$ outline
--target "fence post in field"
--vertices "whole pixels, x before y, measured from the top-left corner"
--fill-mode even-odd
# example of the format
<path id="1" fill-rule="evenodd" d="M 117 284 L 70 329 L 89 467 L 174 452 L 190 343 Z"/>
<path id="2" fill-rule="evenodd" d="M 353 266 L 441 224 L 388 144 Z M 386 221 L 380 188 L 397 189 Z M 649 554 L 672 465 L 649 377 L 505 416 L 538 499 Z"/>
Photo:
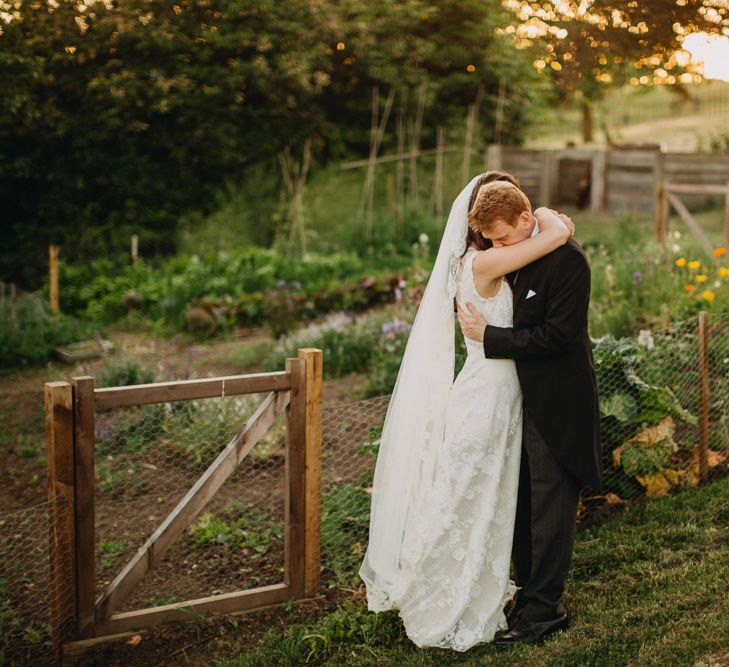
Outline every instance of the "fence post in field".
<path id="1" fill-rule="evenodd" d="M 10 288 L 11 315 L 11 323 L 14 330 L 17 326 L 17 290 L 16 283 L 12 281 Z"/>
<path id="2" fill-rule="evenodd" d="M 75 570 L 74 547 L 75 538 L 74 503 L 75 494 L 73 398 L 71 385 L 66 382 L 49 382 L 44 386 L 45 404 L 48 498 L 50 505 L 49 527 L 50 585 L 50 605 L 51 635 L 54 664 L 61 664 L 63 643 L 74 638 L 76 610 L 75 606 Z"/>
<path id="3" fill-rule="evenodd" d="M 287 358 L 284 370 L 291 375 L 290 402 L 286 409 L 285 508 L 285 541 L 284 564 L 285 580 L 289 587 L 291 598 L 296 599 L 303 597 L 304 589 L 306 482 L 306 391 L 305 360 L 296 358 Z"/>
<path id="4" fill-rule="evenodd" d="M 705 482 L 708 478 L 709 409 L 709 390 L 708 336 L 707 323 L 707 312 L 702 310 L 699 314 L 699 370 L 700 392 L 699 441 L 698 460 L 700 481 Z"/>
<path id="5" fill-rule="evenodd" d="M 322 400 L 323 354 L 321 350 L 311 348 L 299 349 L 299 359 L 304 359 L 306 378 L 306 424 L 305 441 L 306 459 L 305 463 L 306 475 L 305 481 L 306 493 L 305 520 L 304 589 L 304 597 L 315 596 L 319 592 L 321 561 L 320 551 L 321 531 L 321 460 L 322 438 Z"/>
<path id="6" fill-rule="evenodd" d="M 663 179 L 659 178 L 656 182 L 655 199 L 656 203 L 655 208 L 655 227 L 656 239 L 659 243 L 664 241 L 663 232 L 664 234 L 664 212 L 667 212 L 667 201 Z"/>
<path id="7" fill-rule="evenodd" d="M 725 242 L 728 247 L 729 245 L 729 180 L 726 184 L 725 201 L 724 217 L 725 229 Z"/>
<path id="8" fill-rule="evenodd" d="M 595 150 L 593 158 L 591 180 L 591 197 L 590 210 L 595 212 L 605 210 L 606 172 L 606 154 L 605 150 Z"/>
<path id="9" fill-rule="evenodd" d="M 54 244 L 49 244 L 49 275 L 50 287 L 49 285 L 50 306 L 51 312 L 55 314 L 59 312 L 58 270 L 58 264 L 59 248 Z"/>
<path id="10" fill-rule="evenodd" d="M 74 453 L 75 457 L 75 504 L 76 596 L 78 637 L 85 640 L 94 636 L 95 612 L 95 505 L 94 434 L 95 430 L 94 413 L 94 378 L 87 376 L 73 378 L 73 392 L 75 419 Z"/>

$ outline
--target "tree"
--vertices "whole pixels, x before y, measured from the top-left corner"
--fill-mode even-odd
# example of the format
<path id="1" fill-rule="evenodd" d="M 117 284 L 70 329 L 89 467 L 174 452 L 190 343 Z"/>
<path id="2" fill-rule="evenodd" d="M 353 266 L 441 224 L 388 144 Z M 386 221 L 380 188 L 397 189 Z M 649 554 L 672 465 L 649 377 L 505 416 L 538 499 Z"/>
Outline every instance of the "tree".
<path id="1" fill-rule="evenodd" d="M 134 0 L 89 6 L 69 0 L 21 4 L 21 9 L 2 15 L 0 42 L 0 203 L 9 225 L 0 255 L 3 273 L 30 287 L 36 286 L 49 242 L 63 245 L 65 258 L 78 259 L 126 248 L 130 234 L 142 230 L 141 242 L 147 252 L 172 252 L 179 215 L 190 209 L 211 210 L 223 181 L 237 178 L 246 166 L 274 153 L 278 148 L 307 136 L 312 126 L 320 125 L 321 109 L 312 102 L 327 79 L 320 70 L 327 65 L 327 48 L 318 34 L 320 3 L 310 0 L 239 2 L 235 0 L 194 1 Z"/>
<path id="2" fill-rule="evenodd" d="M 372 86 L 412 91 L 427 81 L 428 104 L 423 128 L 433 136 L 437 125 L 461 124 L 480 84 L 487 90 L 482 119 L 491 128 L 499 79 L 507 81 L 504 133 L 518 143 L 539 93 L 534 70 L 506 36 L 495 33 L 505 19 L 499 0 L 444 0 L 362 1 L 282 0 L 47 0 L 23 3 L 0 0 L 0 203 L 7 228 L 0 254 L 1 275 L 34 289 L 42 277 L 47 243 L 61 244 L 64 259 L 79 260 L 126 249 L 131 233 L 138 233 L 144 254 L 174 252 L 177 224 L 183 214 L 205 214 L 214 210 L 223 187 L 240 182 L 251 167 L 274 162 L 276 154 L 290 147 L 297 154 L 308 140 L 318 162 L 361 150 L 367 144 Z"/>
<path id="3" fill-rule="evenodd" d="M 506 4 L 518 21 L 508 31 L 517 37 L 517 47 L 530 47 L 537 58 L 535 65 L 543 71 L 550 73 L 557 86 L 567 95 L 578 95 L 583 103 L 583 126 L 585 142 L 590 140 L 591 106 L 610 85 L 620 85 L 632 78 L 633 82 L 679 84 L 693 80 L 695 75 L 687 68 L 687 58 L 681 56 L 681 46 L 685 35 L 698 32 L 720 33 L 729 31 L 729 9 L 725 0 L 561 0 L 557 2 L 527 2 L 523 0 L 506 0 Z"/>

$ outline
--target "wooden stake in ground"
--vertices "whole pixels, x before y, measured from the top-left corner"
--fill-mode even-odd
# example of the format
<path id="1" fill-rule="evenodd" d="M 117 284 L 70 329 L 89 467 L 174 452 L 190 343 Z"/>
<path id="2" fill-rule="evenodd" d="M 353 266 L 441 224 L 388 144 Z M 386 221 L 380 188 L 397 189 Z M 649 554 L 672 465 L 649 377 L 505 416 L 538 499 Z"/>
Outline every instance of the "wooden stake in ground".
<path id="1" fill-rule="evenodd" d="M 13 329 L 17 328 L 17 290 L 16 283 L 12 281 L 10 288 L 11 315 L 11 322 Z M 4 293 L 4 286 L 3 291 Z"/>
<path id="2" fill-rule="evenodd" d="M 668 204 L 664 187 L 664 183 L 663 179 L 658 179 L 656 183 L 655 198 L 655 232 L 657 242 L 661 243 L 665 242 L 663 228 L 667 227 L 667 223 L 664 223 L 664 218 L 668 218 Z"/>
<path id="3" fill-rule="evenodd" d="M 137 259 L 138 255 L 138 235 L 135 234 L 131 236 L 131 260 L 133 265 L 136 264 Z"/>
<path id="4" fill-rule="evenodd" d="M 289 252 L 293 251 L 296 236 L 298 232 L 301 255 L 307 253 L 307 246 L 303 205 L 303 197 L 306 179 L 310 165 L 311 155 L 311 140 L 307 139 L 304 146 L 301 166 L 293 160 L 288 147 L 278 155 L 284 186 L 289 197 L 289 204 L 287 214 L 287 221 L 289 225 Z"/>
<path id="5" fill-rule="evenodd" d="M 311 348 L 299 349 L 298 358 L 305 361 L 305 394 L 306 412 L 305 435 L 305 507 L 304 597 L 312 597 L 318 593 L 320 586 L 321 559 L 320 554 L 321 528 L 321 459 L 322 437 L 322 398 L 323 354 L 321 350 Z"/>
<path id="6" fill-rule="evenodd" d="M 728 248 L 729 246 L 729 180 L 726 185 L 725 200 L 724 220 L 725 224 L 725 243 Z"/>
<path id="7" fill-rule="evenodd" d="M 475 121 L 483 98 L 484 88 L 481 84 L 478 89 L 475 101 L 469 106 L 467 115 L 466 130 L 462 168 L 461 181 L 464 183 L 469 181 L 472 144 Z"/>
<path id="8" fill-rule="evenodd" d="M 94 463 L 95 423 L 94 378 L 90 376 L 73 377 L 74 427 L 75 502 L 76 596 L 77 636 L 81 639 L 93 638 L 95 622 L 95 587 L 96 581 L 95 558 L 95 467 Z"/>
<path id="9" fill-rule="evenodd" d="M 434 213 L 440 217 L 443 213 L 443 166 L 444 144 L 444 127 L 438 126 L 436 133 L 436 155 L 435 168 L 433 182 L 433 187 L 429 204 L 429 213 Z"/>
<path id="10" fill-rule="evenodd" d="M 360 214 L 366 210 L 366 233 L 368 244 L 372 245 L 373 241 L 374 189 L 375 167 L 379 150 L 395 97 L 395 89 L 390 89 L 382 116 L 379 118 L 379 87 L 374 87 L 372 93 L 372 110 L 370 134 L 370 150 L 364 186 L 358 209 Z"/>
<path id="11" fill-rule="evenodd" d="M 698 461 L 699 465 L 699 476 L 702 483 L 707 481 L 708 477 L 709 424 L 710 388 L 709 377 L 708 340 L 707 312 L 702 310 L 699 314 L 699 370 L 700 392 L 699 439 Z"/>
<path id="12" fill-rule="evenodd" d="M 404 163 L 399 159 L 396 163 L 396 209 L 402 239 L 405 235 L 404 216 L 405 211 L 404 200 Z M 401 155 L 404 151 L 404 115 L 407 107 L 408 89 L 404 89 L 398 112 L 396 133 L 397 135 L 397 143 L 396 152 Z"/>
<path id="13" fill-rule="evenodd" d="M 50 308 L 52 313 L 57 314 L 59 310 L 58 270 L 58 264 L 59 248 L 54 244 L 49 244 L 49 275 L 50 287 L 49 291 L 50 295 Z"/>
<path id="14" fill-rule="evenodd" d="M 75 638 L 75 533 L 74 510 L 75 494 L 73 398 L 71 385 L 66 382 L 45 383 L 45 411 L 48 499 L 50 506 L 49 526 L 50 584 L 49 600 L 52 648 L 55 663 L 60 665 L 63 643 Z"/>
<path id="15" fill-rule="evenodd" d="M 427 82 L 423 82 L 419 89 L 417 110 L 415 117 L 410 119 L 408 123 L 409 147 L 409 198 L 412 203 L 416 203 L 418 198 L 417 160 L 420 153 L 419 151 L 425 102 Z"/>

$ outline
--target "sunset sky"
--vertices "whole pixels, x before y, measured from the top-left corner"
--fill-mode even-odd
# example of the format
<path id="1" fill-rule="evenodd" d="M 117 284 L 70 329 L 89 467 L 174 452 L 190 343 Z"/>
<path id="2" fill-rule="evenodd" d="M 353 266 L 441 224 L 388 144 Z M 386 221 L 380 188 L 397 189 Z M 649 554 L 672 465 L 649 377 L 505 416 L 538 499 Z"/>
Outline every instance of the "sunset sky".
<path id="1" fill-rule="evenodd" d="M 704 62 L 703 73 L 706 78 L 729 81 L 729 38 L 724 36 L 710 36 L 705 33 L 696 33 L 686 37 L 682 45 L 691 55 L 694 63 Z"/>

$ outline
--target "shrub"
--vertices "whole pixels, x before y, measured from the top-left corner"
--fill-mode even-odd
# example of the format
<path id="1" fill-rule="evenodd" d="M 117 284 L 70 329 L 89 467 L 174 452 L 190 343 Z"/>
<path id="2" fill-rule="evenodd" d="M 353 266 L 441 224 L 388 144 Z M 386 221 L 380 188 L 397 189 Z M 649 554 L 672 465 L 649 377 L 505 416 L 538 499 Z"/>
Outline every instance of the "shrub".
<path id="1" fill-rule="evenodd" d="M 18 298 L 16 319 L 13 323 L 9 303 L 0 313 L 0 368 L 7 369 L 42 364 L 48 361 L 54 349 L 61 345 L 92 338 L 95 332 L 95 326 L 60 313 L 53 316 L 46 302 L 35 295 L 29 294 Z"/>

